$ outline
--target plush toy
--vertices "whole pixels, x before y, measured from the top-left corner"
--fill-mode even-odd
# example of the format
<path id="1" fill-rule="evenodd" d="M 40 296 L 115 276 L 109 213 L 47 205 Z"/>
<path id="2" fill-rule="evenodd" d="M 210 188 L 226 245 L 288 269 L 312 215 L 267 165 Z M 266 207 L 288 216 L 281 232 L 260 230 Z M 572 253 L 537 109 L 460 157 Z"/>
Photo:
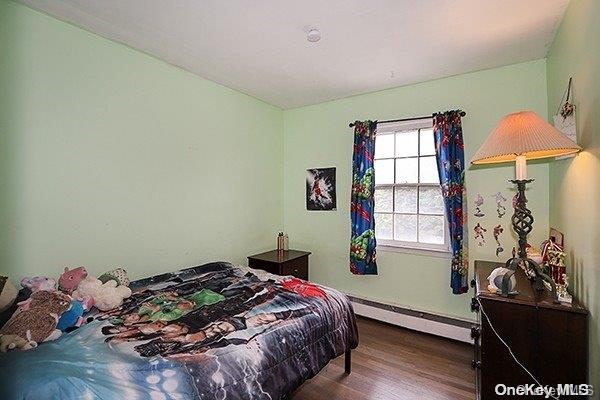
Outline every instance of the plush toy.
<path id="1" fill-rule="evenodd" d="M 51 291 L 55 290 L 56 285 L 56 281 L 54 279 L 45 277 L 34 277 L 30 278 L 25 276 L 20 282 L 23 287 L 28 289 L 33 292 L 42 291 Z"/>
<path id="2" fill-rule="evenodd" d="M 130 280 L 125 269 L 121 268 L 116 268 L 116 269 L 104 273 L 98 278 L 102 283 L 106 283 L 110 280 L 114 280 L 117 282 L 117 286 L 123 285 L 124 286 L 130 286 Z"/>
<path id="3" fill-rule="evenodd" d="M 66 266 L 58 281 L 59 289 L 65 293 L 70 294 L 75 290 L 76 290 L 80 282 L 87 277 L 88 274 L 84 266 L 76 268 L 69 270 Z"/>
<path id="4" fill-rule="evenodd" d="M 79 285 L 77 289 L 73 294 L 73 297 L 78 298 L 82 298 L 86 296 L 91 296 L 94 300 L 94 304 L 99 310 L 104 311 L 110 310 L 118 307 L 122 304 L 124 299 L 130 297 L 132 293 L 128 287 L 123 285 L 117 285 L 117 281 L 113 280 L 103 283 L 98 279 L 94 277 L 88 276 Z"/>
<path id="5" fill-rule="evenodd" d="M 26 309 L 18 310 L 0 330 L 0 334 L 16 335 L 22 338 L 26 338 L 37 343 L 50 340 L 54 340 L 60 336 L 61 332 L 55 328 L 60 317 L 69 307 L 71 299 L 68 295 L 55 291 L 51 292 L 47 291 L 38 291 L 33 293 Z"/>
<path id="6" fill-rule="evenodd" d="M 16 299 L 18 292 L 17 290 L 11 282 L 7 280 L 7 277 L 0 277 L 0 313 L 1 313 L 10 308 L 14 303 Z"/>
<path id="7" fill-rule="evenodd" d="M 86 320 L 83 316 L 85 312 L 89 311 L 93 306 L 94 302 L 92 298 L 88 296 L 84 299 L 80 300 L 72 300 L 71 303 L 70 308 L 61 315 L 56 328 L 63 332 L 69 332 L 79 327 L 84 324 Z"/>
<path id="8" fill-rule="evenodd" d="M 20 336 L 14 335 L 0 335 L 0 352 L 5 353 L 9 350 L 15 349 L 26 350 L 37 347 L 37 343 L 30 340 L 21 338 Z"/>

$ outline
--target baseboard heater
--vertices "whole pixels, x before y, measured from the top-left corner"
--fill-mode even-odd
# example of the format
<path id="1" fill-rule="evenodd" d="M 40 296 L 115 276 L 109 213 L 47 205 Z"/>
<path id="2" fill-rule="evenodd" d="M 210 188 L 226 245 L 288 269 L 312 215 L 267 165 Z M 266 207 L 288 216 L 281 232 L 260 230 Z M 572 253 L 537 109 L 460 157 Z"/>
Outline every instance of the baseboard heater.
<path id="1" fill-rule="evenodd" d="M 357 315 L 381 321 L 414 330 L 461 341 L 471 343 L 470 330 L 474 322 L 406 308 L 357 297 L 352 295 L 348 295 L 353 304 L 354 310 Z"/>

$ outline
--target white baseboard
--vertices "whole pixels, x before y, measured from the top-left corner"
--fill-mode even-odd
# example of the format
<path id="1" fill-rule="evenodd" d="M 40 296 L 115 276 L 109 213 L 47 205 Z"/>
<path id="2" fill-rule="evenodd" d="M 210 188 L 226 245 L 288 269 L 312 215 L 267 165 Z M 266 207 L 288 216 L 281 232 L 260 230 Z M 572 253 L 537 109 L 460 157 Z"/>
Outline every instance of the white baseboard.
<path id="1" fill-rule="evenodd" d="M 404 314 L 352 301 L 354 310 L 357 315 L 381 321 L 406 328 L 468 343 L 472 344 L 469 328 L 439 322 Z"/>

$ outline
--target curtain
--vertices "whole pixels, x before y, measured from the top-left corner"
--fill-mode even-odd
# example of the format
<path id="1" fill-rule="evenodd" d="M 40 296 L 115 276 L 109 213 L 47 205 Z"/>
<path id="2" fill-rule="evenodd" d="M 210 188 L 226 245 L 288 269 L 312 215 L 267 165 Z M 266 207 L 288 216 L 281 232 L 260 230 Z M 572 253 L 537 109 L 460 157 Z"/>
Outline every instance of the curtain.
<path id="1" fill-rule="evenodd" d="M 462 294 L 468 291 L 468 249 L 467 245 L 468 237 L 466 218 L 467 214 L 466 207 L 467 203 L 466 196 L 466 189 L 464 183 L 464 146 L 461 123 L 460 111 L 449 111 L 443 113 L 435 114 L 433 127 L 438 170 L 448 224 L 452 256 L 450 285 L 454 294 Z"/>
<path id="2" fill-rule="evenodd" d="M 354 133 L 353 168 L 353 178 L 351 196 L 351 232 L 350 259 L 350 269 L 353 274 L 362 275 L 377 274 L 376 255 L 375 223 L 374 218 L 374 200 L 375 176 L 373 156 L 375 148 L 376 122 L 370 121 L 356 121 Z"/>

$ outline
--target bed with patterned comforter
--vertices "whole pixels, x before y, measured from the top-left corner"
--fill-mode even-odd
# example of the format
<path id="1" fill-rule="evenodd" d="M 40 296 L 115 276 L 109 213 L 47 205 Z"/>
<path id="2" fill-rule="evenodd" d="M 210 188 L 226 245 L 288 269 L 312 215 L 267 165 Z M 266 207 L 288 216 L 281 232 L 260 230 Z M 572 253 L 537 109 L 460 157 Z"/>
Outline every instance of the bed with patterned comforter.
<path id="1" fill-rule="evenodd" d="M 357 346 L 358 336 L 353 309 L 346 296 L 335 290 L 290 277 L 282 277 L 218 262 L 143 279 L 132 283 L 133 294 L 119 309 L 97 315 L 94 321 L 52 342 L 42 344 L 38 348 L 23 352 L 15 351 L 0 355 L 0 399 L 209 399 L 279 399 L 288 394 L 315 375 L 332 359 Z"/>

